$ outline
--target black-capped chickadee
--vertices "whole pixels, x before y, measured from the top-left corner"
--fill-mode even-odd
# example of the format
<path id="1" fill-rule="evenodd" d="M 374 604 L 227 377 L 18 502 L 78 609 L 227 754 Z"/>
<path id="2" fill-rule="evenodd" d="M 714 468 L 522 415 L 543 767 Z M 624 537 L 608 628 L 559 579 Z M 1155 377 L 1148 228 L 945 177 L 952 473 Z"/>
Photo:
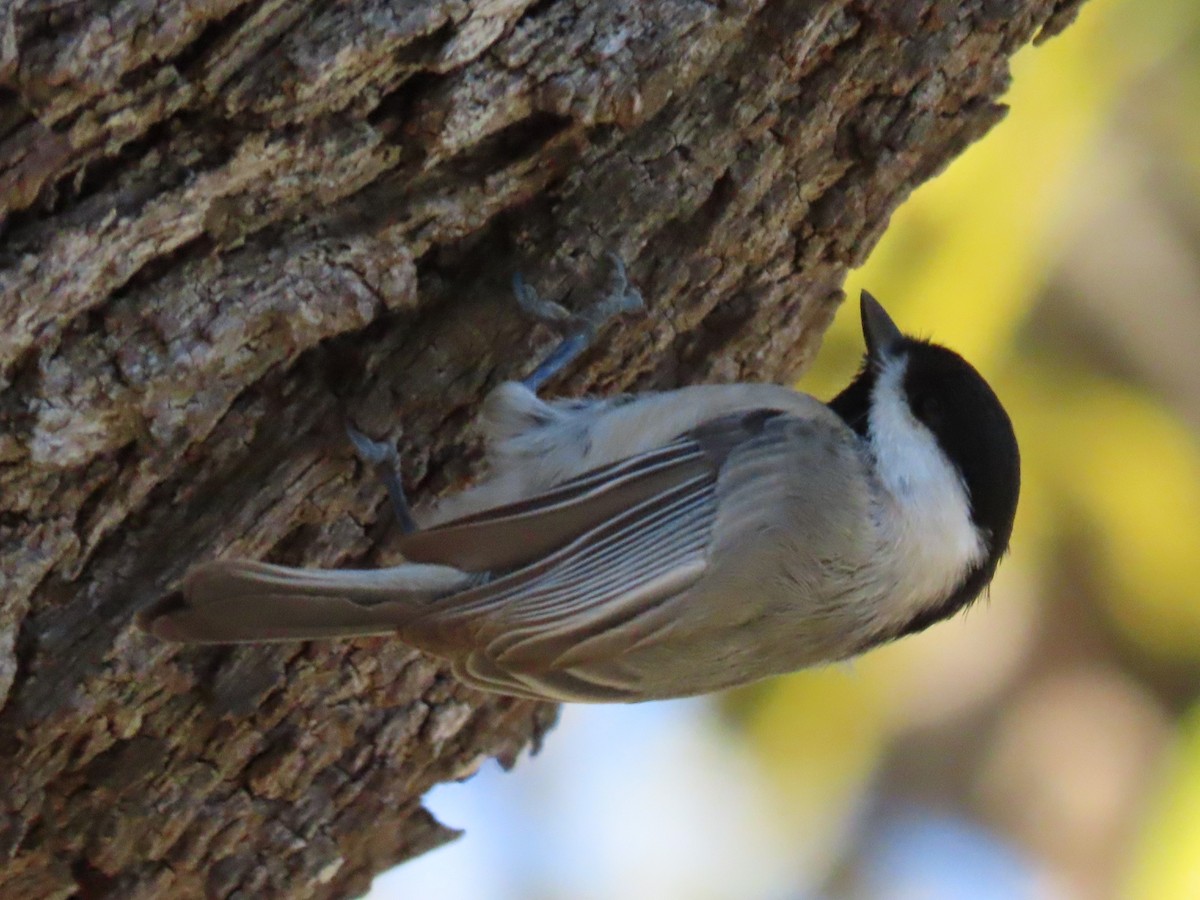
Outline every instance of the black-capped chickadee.
<path id="1" fill-rule="evenodd" d="M 546 367 L 525 382 L 504 382 L 489 395 L 482 412 L 490 466 L 488 479 L 448 500 L 401 540 L 406 564 L 379 570 L 305 570 L 243 560 L 206 562 L 187 573 L 179 591 L 144 612 L 141 625 L 164 639 L 189 642 L 275 641 L 387 633 L 450 662 L 461 681 L 486 691 L 560 701 L 638 701 L 700 694 L 854 655 L 947 618 L 973 601 L 989 583 L 1009 542 L 1019 493 L 1019 454 L 1010 419 L 990 387 L 972 366 L 946 347 L 904 336 L 877 302 L 864 291 L 860 310 L 867 351 L 862 370 L 829 404 L 782 386 L 746 383 L 698 386 L 608 399 L 543 401 L 535 394 Z"/>

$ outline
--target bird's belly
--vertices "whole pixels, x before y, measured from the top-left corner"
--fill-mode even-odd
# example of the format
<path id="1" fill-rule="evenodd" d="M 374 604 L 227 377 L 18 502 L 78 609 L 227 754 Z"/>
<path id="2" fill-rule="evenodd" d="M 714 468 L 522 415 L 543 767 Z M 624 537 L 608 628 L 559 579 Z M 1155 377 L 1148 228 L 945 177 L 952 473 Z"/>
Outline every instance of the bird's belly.
<path id="1" fill-rule="evenodd" d="M 670 601 L 660 617 L 661 626 L 650 636 L 633 643 L 620 657 L 621 666 L 632 674 L 646 699 L 688 696 L 714 691 L 793 671 L 838 657 L 838 648 L 829 624 L 813 613 L 821 604 L 804 595 L 788 578 L 783 566 L 759 567 L 757 577 L 743 577 L 732 583 L 726 577 L 705 577 Z"/>

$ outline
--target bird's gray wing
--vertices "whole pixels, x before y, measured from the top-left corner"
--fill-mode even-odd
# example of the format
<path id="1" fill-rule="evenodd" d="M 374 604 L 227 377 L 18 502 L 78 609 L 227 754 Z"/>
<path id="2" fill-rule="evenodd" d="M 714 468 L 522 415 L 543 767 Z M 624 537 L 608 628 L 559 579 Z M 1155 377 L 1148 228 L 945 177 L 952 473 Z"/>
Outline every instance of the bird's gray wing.
<path id="1" fill-rule="evenodd" d="M 503 671 L 544 673 L 611 659 L 630 647 L 650 640 L 672 624 L 665 605 L 697 582 L 706 570 L 712 529 L 718 515 L 718 494 L 723 468 L 744 456 L 759 466 L 764 456 L 779 458 L 787 454 L 786 430 L 766 427 L 772 420 L 788 417 L 775 410 L 756 411 L 716 419 L 683 436 L 679 444 L 708 464 L 604 520 L 549 554 L 478 587 L 434 600 L 419 619 L 406 625 L 402 635 L 429 650 L 461 660 L 470 653 L 481 675 L 489 668 Z"/>
<path id="2" fill-rule="evenodd" d="M 533 563 L 623 511 L 713 470 L 713 460 L 695 440 L 685 437 L 664 446 L 591 471 L 536 496 L 460 518 L 404 536 L 399 548 L 408 561 L 446 565 L 470 572 L 505 571 Z"/>
<path id="3" fill-rule="evenodd" d="M 698 474 L 623 510 L 530 564 L 495 578 L 480 587 L 443 597 L 429 604 L 424 615 L 407 626 L 403 635 L 437 652 L 440 645 L 462 651 L 486 648 L 486 655 L 499 662 L 551 665 L 558 646 L 568 647 L 587 634 L 602 634 L 623 623 L 632 628 L 635 619 L 654 610 L 657 602 L 688 587 L 703 572 L 708 535 L 716 512 L 715 496 L 716 470 Z"/>

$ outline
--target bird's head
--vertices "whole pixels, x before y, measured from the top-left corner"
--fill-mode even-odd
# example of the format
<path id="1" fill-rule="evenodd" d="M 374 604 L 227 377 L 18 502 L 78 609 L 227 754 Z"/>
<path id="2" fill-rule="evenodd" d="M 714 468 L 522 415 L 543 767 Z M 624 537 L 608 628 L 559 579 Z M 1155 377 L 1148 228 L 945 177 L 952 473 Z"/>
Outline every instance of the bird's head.
<path id="1" fill-rule="evenodd" d="M 860 309 L 866 349 L 863 365 L 853 382 L 829 404 L 861 436 L 873 457 L 877 476 L 889 492 L 914 512 L 914 523 L 927 523 L 943 546 L 931 549 L 965 561 L 944 595 L 915 611 L 899 633 L 917 631 L 956 612 L 977 597 L 991 580 L 1010 541 L 1020 488 L 1019 450 L 1011 421 L 992 388 L 972 365 L 949 348 L 903 334 L 875 298 L 863 291 Z"/>

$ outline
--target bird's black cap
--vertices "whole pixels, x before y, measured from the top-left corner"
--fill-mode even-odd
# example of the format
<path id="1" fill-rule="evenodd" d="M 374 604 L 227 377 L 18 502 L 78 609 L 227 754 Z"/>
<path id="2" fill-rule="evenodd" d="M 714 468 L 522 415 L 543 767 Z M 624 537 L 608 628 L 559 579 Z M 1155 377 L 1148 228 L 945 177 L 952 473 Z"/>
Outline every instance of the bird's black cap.
<path id="1" fill-rule="evenodd" d="M 946 456 L 959 470 L 970 501 L 972 521 L 981 530 L 987 549 L 986 557 L 947 601 L 941 614 L 932 613 L 928 621 L 913 623 L 911 630 L 918 630 L 953 613 L 974 599 L 988 584 L 1009 545 L 1020 491 L 1020 462 L 1018 444 L 1010 418 L 991 387 L 972 365 L 952 350 L 930 342 L 910 340 L 904 386 L 912 413 L 933 433 Z"/>

